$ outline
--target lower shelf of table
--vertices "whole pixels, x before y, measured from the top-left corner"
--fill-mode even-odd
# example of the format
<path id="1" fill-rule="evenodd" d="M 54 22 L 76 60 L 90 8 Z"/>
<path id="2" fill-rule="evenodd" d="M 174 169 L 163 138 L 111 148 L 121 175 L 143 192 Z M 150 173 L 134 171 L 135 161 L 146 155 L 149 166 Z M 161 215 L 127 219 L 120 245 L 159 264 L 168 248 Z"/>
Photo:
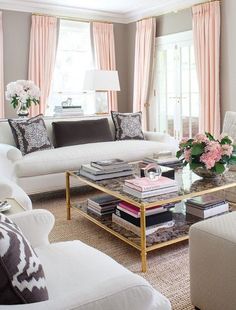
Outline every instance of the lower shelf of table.
<path id="1" fill-rule="evenodd" d="M 177 207 L 172 209 L 173 215 L 173 220 L 175 221 L 175 225 L 170 228 L 161 228 L 155 232 L 150 235 L 146 236 L 146 250 L 147 252 L 163 247 L 189 239 L 188 238 L 189 227 L 200 219 L 192 216 L 186 217 L 185 213 L 181 207 Z M 132 232 L 122 227 L 117 224 L 112 222 L 112 215 L 107 215 L 102 218 L 88 211 L 86 203 L 82 204 L 74 204 L 70 206 L 83 216 L 94 223 L 135 248 L 141 251 L 141 238 Z"/>

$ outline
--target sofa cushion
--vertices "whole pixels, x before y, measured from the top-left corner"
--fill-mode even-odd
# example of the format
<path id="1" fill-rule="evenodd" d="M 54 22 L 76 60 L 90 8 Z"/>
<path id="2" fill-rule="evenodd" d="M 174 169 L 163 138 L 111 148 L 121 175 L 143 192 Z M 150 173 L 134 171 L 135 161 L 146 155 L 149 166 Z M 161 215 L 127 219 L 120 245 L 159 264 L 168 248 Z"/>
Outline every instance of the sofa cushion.
<path id="1" fill-rule="evenodd" d="M 52 174 L 55 173 L 65 172 L 67 170 L 76 170 L 80 168 L 82 164 L 85 164 L 95 160 L 101 160 L 113 158 L 119 158 L 128 161 L 134 161 L 143 159 L 145 157 L 162 150 L 169 150 L 175 152 L 177 147 L 174 145 L 154 141 L 140 140 L 126 140 L 124 141 L 116 141 L 93 143 L 71 146 L 31 153 L 26 155 L 20 160 L 15 163 L 15 172 L 18 178 Z"/>
<path id="2" fill-rule="evenodd" d="M 33 152 L 41 150 L 50 149 L 53 147 L 48 137 L 46 127 L 43 118 L 42 114 L 36 116 L 29 119 L 16 119 L 18 120 L 10 119 L 8 120 L 17 148 L 19 148 L 23 155 Z"/>
<path id="3" fill-rule="evenodd" d="M 42 266 L 36 254 L 16 224 L 15 224 L 8 218 L 2 214 L 0 214 L 0 272 L 1 276 L 0 287 L 0 304 L 23 304 L 43 301 L 48 299 L 48 295 L 44 273 Z"/>
<path id="4" fill-rule="evenodd" d="M 144 140 L 144 135 L 142 131 L 142 114 L 141 112 L 133 113 L 121 113 L 112 111 L 111 113 L 115 128 L 115 136 L 116 140 L 128 140 L 133 139 Z"/>
<path id="5" fill-rule="evenodd" d="M 55 146 L 58 147 L 68 146 L 75 145 L 90 143 L 111 141 L 113 140 L 108 121 L 105 117 L 104 119 L 87 120 L 77 121 L 71 121 L 53 122 L 52 124 L 55 140 Z"/>
<path id="6" fill-rule="evenodd" d="M 170 302 L 161 294 L 152 288 L 150 284 L 140 276 L 134 274 L 116 262 L 110 257 L 101 252 L 78 241 L 68 241 L 66 242 L 55 243 L 48 246 L 37 248 L 36 251 L 42 262 L 44 267 L 50 299 L 56 301 L 60 309 L 95 310 L 102 310 L 120 309 L 127 310 L 131 309 L 140 310 L 152 310 L 156 309 L 161 310 L 171 310 Z M 54 309 L 58 309 L 55 304 Z M 68 296 L 64 295 L 66 291 Z M 57 277 L 55 281 L 55 274 Z"/>

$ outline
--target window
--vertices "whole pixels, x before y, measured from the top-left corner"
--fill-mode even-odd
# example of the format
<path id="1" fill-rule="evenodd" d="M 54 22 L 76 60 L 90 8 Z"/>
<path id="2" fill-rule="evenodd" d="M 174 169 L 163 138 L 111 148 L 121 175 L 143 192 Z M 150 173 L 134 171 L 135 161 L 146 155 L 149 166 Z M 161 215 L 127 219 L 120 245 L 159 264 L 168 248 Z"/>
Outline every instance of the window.
<path id="1" fill-rule="evenodd" d="M 193 44 L 192 31 L 185 32 L 157 38 L 156 44 L 155 71 L 154 91 L 155 111 L 156 116 L 155 125 L 157 130 L 163 132 L 167 132 L 176 138 L 191 137 L 198 133 L 199 125 L 199 95 Z"/>
<path id="2" fill-rule="evenodd" d="M 94 101 L 89 98 L 90 94 L 87 94 L 82 90 L 85 71 L 89 69 L 93 68 L 90 35 L 90 24 L 86 22 L 82 22 L 62 20 L 60 22 L 60 29 L 59 33 L 58 44 L 55 67 L 53 77 L 51 93 L 49 99 L 49 104 L 45 115 L 54 115 L 55 107 L 57 106 L 61 107 L 61 103 L 71 97 L 71 105 L 77 106 L 81 106 L 85 114 L 90 114 L 94 113 L 94 108 L 92 102 Z"/>

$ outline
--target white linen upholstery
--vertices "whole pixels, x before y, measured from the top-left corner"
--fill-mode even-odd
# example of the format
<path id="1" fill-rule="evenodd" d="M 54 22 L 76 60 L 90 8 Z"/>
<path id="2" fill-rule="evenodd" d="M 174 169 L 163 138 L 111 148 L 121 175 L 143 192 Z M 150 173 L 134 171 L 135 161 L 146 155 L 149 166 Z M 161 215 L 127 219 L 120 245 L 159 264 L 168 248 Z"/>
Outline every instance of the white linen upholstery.
<path id="1" fill-rule="evenodd" d="M 139 140 L 132 140 L 130 141 L 126 140 L 124 141 L 117 141 L 93 143 L 57 148 L 49 150 L 45 150 L 38 152 L 34 152 L 26 155 L 19 161 L 15 162 L 15 173 L 18 178 L 56 173 L 62 172 L 68 170 L 75 170 L 81 167 L 82 164 L 88 163 L 93 160 L 100 160 L 106 158 L 111 158 L 116 157 L 127 161 L 138 160 L 149 154 L 151 155 L 155 152 L 157 152 L 167 147 L 164 143 L 151 141 Z M 169 149 L 171 148 L 174 150 L 170 145 Z"/>
<path id="2" fill-rule="evenodd" d="M 6 178 L 0 177 L 0 199 L 11 198 L 13 198 L 21 205 L 27 210 L 31 210 L 32 208 L 32 203 L 30 199 L 27 194 L 23 191 L 21 187 L 20 187 L 14 182 Z"/>
<path id="3" fill-rule="evenodd" d="M 7 144 L 0 144 L 0 167 L 6 177 L 17 182 L 28 194 L 32 194 L 53 191 L 65 188 L 65 179 L 64 172 L 67 170 L 76 170 L 80 168 L 82 164 L 88 163 L 92 161 L 113 158 L 120 158 L 129 161 L 141 160 L 145 157 L 161 151 L 170 151 L 174 154 L 178 147 L 176 141 L 167 134 L 152 132 L 144 132 L 145 140 L 137 140 L 115 141 L 84 144 L 58 148 L 49 150 L 39 151 L 22 156 L 21 152 L 16 148 L 9 124 L 6 122 L 0 122 L 0 143 L 9 143 Z M 46 118 L 45 121 L 49 137 L 53 142 L 52 121 L 70 120 L 72 119 L 54 119 Z M 111 118 L 108 117 L 110 128 L 114 137 L 114 127 Z M 74 121 L 83 120 L 86 118 L 72 118 Z"/>
<path id="4" fill-rule="evenodd" d="M 190 233 L 190 278 L 191 300 L 194 306 L 195 306 L 202 310 L 235 310 L 236 304 L 236 296 L 235 292 L 236 282 L 236 232 L 236 211 L 228 214 L 215 217 L 211 219 L 200 222 L 191 226 Z"/>
<path id="5" fill-rule="evenodd" d="M 51 212 L 50 212 L 46 210 L 36 209 L 38 210 L 32 210 L 21 213 L 18 213 L 10 216 L 13 221 L 20 227 L 23 229 L 23 232 L 25 236 L 29 241 L 33 248 L 49 244 L 48 236 L 54 225 L 55 221 L 55 219 Z"/>
<path id="6" fill-rule="evenodd" d="M 141 277 L 132 273 L 109 257 L 101 252 L 86 245 L 79 241 L 71 241 L 48 244 L 41 232 L 47 235 L 52 227 L 54 222 L 53 216 L 50 212 L 43 210 L 34 210 L 22 213 L 17 216 L 11 217 L 18 225 L 29 239 L 34 245 L 36 238 L 38 246 L 34 248 L 43 266 L 46 278 L 49 297 L 48 301 L 38 303 L 19 305 L 0 306 L 0 310 L 23 309 L 37 310 L 41 309 L 54 310 L 133 310 L 171 310 L 170 301 L 158 292 L 145 280 Z"/>

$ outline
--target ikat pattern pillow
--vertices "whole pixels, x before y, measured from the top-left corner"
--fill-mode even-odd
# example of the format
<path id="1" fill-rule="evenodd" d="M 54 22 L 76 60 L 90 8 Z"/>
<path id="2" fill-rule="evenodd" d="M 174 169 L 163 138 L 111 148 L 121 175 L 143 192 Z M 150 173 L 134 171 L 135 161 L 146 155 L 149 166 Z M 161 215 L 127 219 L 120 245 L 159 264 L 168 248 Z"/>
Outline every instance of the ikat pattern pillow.
<path id="1" fill-rule="evenodd" d="M 115 128 L 115 139 L 118 140 L 132 140 L 130 139 L 137 140 L 144 140 L 144 135 L 142 129 L 142 114 L 141 112 L 133 113 L 121 113 L 112 111 L 111 113 L 113 121 Z"/>
<path id="2" fill-rule="evenodd" d="M 22 304 L 38 302 L 48 300 L 48 292 L 46 286 L 46 282 L 43 269 L 38 257 L 26 239 L 17 225 L 13 223 L 10 219 L 2 214 L 0 214 L 0 273 L 1 277 L 0 284 L 0 305 Z"/>
<path id="3" fill-rule="evenodd" d="M 23 155 L 37 151 L 49 149 L 53 148 L 53 147 L 48 136 L 46 127 L 43 119 L 43 115 L 41 114 L 36 116 L 29 119 L 18 119 L 20 120 L 9 119 L 8 121 L 12 131 L 13 135 L 17 148 L 19 148 Z"/>

